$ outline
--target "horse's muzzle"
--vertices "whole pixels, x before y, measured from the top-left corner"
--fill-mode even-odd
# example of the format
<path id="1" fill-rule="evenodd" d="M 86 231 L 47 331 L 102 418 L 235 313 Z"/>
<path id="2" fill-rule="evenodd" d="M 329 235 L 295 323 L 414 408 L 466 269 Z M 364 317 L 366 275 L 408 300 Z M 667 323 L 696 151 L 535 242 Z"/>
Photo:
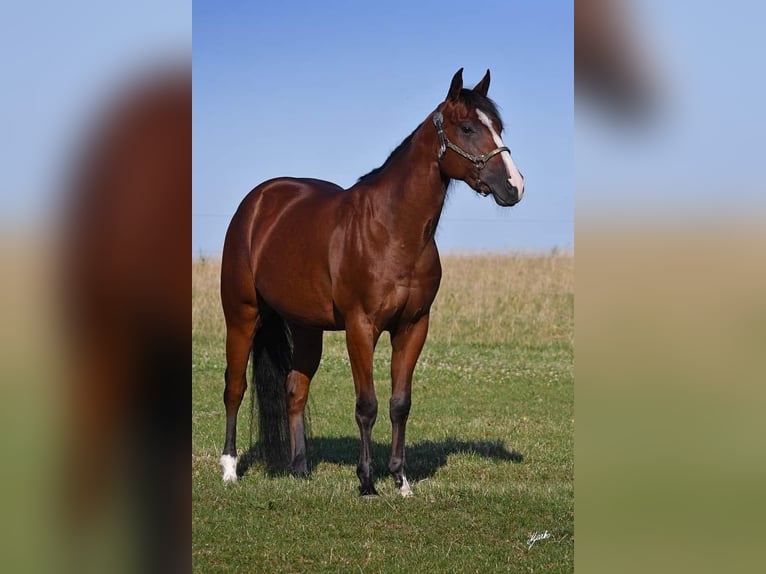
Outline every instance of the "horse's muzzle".
<path id="1" fill-rule="evenodd" d="M 509 207 L 518 203 L 521 199 L 523 195 L 523 185 L 519 188 L 512 184 L 510 179 L 506 179 L 503 188 L 500 190 L 492 190 L 492 196 L 497 204 L 503 207 Z"/>

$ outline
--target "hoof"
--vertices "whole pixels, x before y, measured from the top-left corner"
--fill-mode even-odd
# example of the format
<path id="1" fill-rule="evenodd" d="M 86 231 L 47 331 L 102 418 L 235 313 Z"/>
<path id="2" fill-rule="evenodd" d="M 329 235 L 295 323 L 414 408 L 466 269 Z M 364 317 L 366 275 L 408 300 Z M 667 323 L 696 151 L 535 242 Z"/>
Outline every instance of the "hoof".
<path id="1" fill-rule="evenodd" d="M 305 455 L 299 455 L 290 462 L 289 469 L 293 477 L 298 478 L 307 478 L 309 475 L 309 468 L 308 461 Z"/>
<path id="2" fill-rule="evenodd" d="M 237 466 L 237 458 L 233 456 L 223 454 L 220 459 L 220 463 L 223 469 L 223 482 L 237 482 L 237 474 L 236 470 Z"/>
<path id="3" fill-rule="evenodd" d="M 401 496 L 406 498 L 411 497 L 415 496 L 414 495 L 406 478 L 403 477 L 402 484 L 400 488 L 400 492 Z"/>
<path id="4" fill-rule="evenodd" d="M 366 498 L 371 498 L 376 497 L 379 495 L 373 485 L 368 487 L 360 487 L 360 496 Z"/>

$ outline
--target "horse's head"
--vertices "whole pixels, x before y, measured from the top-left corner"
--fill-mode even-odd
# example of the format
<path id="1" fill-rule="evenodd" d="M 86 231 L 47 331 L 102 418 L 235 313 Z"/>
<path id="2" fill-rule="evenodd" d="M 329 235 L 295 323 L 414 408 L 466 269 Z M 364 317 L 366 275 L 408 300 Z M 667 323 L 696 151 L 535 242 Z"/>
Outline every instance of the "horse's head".
<path id="1" fill-rule="evenodd" d="M 442 173 L 447 177 L 464 181 L 482 195 L 492 195 L 498 205 L 511 207 L 521 200 L 524 190 L 524 178 L 513 162 L 509 148 L 505 147 L 500 137 L 503 128 L 502 121 L 495 105 L 487 96 L 490 80 L 489 69 L 481 81 L 471 90 L 463 88 L 462 67 L 453 77 L 447 98 L 432 115 L 432 120 L 438 136 L 439 145 L 438 156 Z"/>

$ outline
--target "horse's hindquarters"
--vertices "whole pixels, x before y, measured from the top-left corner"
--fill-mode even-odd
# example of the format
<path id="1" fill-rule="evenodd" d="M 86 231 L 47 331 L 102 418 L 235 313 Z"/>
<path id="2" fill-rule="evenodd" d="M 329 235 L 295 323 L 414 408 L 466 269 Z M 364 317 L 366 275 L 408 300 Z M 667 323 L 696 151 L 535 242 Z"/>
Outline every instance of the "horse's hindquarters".
<path id="1" fill-rule="evenodd" d="M 338 325 L 333 302 L 330 263 L 331 240 L 339 222 L 343 195 L 338 193 L 342 189 L 330 182 L 284 178 L 267 182 L 252 192 L 248 203 L 240 207 L 244 215 L 242 224 L 247 232 L 247 250 L 252 281 L 259 298 L 286 319 L 309 327 L 334 330 Z"/>

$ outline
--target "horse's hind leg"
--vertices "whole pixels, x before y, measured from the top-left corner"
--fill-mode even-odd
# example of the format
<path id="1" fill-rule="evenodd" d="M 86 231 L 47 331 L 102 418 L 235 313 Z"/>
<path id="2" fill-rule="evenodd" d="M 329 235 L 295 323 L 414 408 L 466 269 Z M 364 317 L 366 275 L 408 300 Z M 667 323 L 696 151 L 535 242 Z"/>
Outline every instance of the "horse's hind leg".
<path id="1" fill-rule="evenodd" d="M 308 474 L 308 467 L 306 451 L 304 420 L 303 415 L 308 396 L 310 382 L 316 371 L 320 362 L 322 350 L 322 341 L 323 331 L 306 329 L 291 325 L 294 349 L 293 369 L 289 373 L 287 381 L 287 404 L 291 451 L 291 466 L 293 474 L 297 476 L 304 476 Z"/>
<path id="2" fill-rule="evenodd" d="M 254 334 L 257 327 L 258 319 L 257 309 L 252 306 L 244 306 L 235 321 L 227 317 L 226 353 L 227 367 L 225 373 L 225 388 L 223 397 L 226 413 L 226 428 L 225 443 L 220 462 L 223 469 L 223 481 L 237 481 L 236 467 L 237 463 L 236 434 L 237 416 L 247 384 L 246 371 Z"/>

